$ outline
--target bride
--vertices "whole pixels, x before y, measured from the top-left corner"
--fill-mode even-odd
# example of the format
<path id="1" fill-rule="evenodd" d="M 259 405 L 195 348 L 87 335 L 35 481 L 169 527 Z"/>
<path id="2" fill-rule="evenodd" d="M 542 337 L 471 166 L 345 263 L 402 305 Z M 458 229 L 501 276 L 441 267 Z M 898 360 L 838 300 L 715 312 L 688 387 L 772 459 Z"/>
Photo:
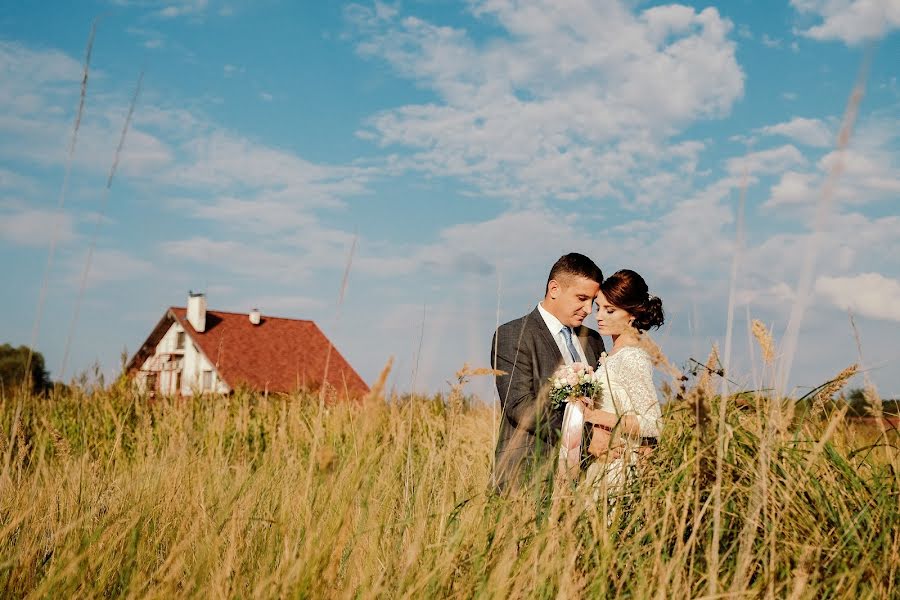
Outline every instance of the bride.
<path id="1" fill-rule="evenodd" d="M 661 326 L 664 321 L 662 301 L 649 293 L 647 284 L 638 273 L 625 269 L 617 272 L 602 282 L 598 300 L 597 322 L 600 334 L 611 336 L 613 343 L 609 354 L 602 354 L 598 368 L 602 385 L 602 399 L 598 407 L 584 406 L 584 420 L 594 426 L 589 452 L 595 458 L 586 469 L 586 482 L 594 488 L 594 494 L 597 499 L 603 488 L 609 493 L 621 490 L 635 469 L 639 454 L 654 444 L 660 433 L 661 409 L 652 377 L 653 363 L 650 354 L 642 347 L 643 331 Z"/>

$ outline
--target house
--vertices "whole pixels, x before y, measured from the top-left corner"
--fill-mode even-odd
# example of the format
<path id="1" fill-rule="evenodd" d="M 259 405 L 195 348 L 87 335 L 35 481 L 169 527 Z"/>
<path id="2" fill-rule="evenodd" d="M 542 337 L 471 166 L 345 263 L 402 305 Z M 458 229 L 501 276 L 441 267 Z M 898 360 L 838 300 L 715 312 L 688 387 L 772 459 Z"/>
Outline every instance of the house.
<path id="1" fill-rule="evenodd" d="M 301 389 L 319 389 L 324 379 L 339 395 L 359 396 L 368 392 L 368 386 L 338 351 L 313 321 L 263 316 L 255 309 L 248 314 L 208 310 L 205 295 L 190 293 L 186 307 L 170 307 L 126 366 L 126 372 L 136 380 L 141 389 L 161 394 L 184 395 L 216 393 L 227 394 L 238 388 L 247 388 L 262 392 L 291 392 Z"/>

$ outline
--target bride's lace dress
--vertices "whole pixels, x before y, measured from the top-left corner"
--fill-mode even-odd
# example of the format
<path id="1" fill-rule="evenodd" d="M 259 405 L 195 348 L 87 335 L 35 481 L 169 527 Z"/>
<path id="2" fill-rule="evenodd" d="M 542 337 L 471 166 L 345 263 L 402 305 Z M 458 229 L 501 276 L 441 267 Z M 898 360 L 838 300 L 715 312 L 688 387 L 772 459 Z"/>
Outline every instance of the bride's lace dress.
<path id="1" fill-rule="evenodd" d="M 630 415 L 635 416 L 639 424 L 641 438 L 654 438 L 659 436 L 661 423 L 661 410 L 653 380 L 653 364 L 650 355 L 643 349 L 629 346 L 621 349 L 608 356 L 602 356 L 598 369 L 603 377 L 601 409 L 622 416 Z M 622 456 L 613 460 L 596 460 L 586 469 L 586 479 L 589 484 L 599 489 L 604 483 L 609 491 L 621 488 L 636 462 L 640 438 L 626 436 L 616 431 L 616 438 L 626 444 Z"/>

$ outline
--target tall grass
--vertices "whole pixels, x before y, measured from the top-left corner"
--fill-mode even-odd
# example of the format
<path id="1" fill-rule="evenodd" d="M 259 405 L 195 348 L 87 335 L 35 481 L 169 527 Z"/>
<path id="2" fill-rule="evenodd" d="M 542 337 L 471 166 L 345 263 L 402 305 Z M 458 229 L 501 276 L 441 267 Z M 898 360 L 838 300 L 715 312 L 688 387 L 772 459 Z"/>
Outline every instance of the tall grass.
<path id="1" fill-rule="evenodd" d="M 320 405 L 316 396 L 268 397 L 246 394 L 197 400 L 149 400 L 122 385 L 89 394 L 75 390 L 47 398 L 7 393 L 0 402 L 0 597 L 378 597 L 699 597 L 710 588 L 709 557 L 716 556 L 715 588 L 732 597 L 897 597 L 900 560 L 900 491 L 896 437 L 850 426 L 827 406 L 798 418 L 766 397 L 736 396 L 726 399 L 726 431 L 718 474 L 715 421 L 697 421 L 698 397 L 716 415 L 721 399 L 693 389 L 667 406 L 662 444 L 642 468 L 639 482 L 609 510 L 579 492 L 562 490 L 555 510 L 528 490 L 503 499 L 487 493 L 494 429 L 491 407 L 467 400 L 456 390 L 448 397 L 372 397 L 359 404 Z M 713 553 L 713 488 L 719 479 L 721 488 L 718 546 Z M 771 423 L 772 414 L 788 415 Z"/>

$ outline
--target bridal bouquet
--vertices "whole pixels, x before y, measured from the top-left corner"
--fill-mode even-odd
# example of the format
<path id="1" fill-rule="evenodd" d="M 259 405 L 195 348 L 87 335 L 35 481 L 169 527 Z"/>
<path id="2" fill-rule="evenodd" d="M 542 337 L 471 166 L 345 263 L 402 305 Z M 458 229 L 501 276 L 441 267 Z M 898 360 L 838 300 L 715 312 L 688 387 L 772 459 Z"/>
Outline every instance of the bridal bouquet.
<path id="1" fill-rule="evenodd" d="M 551 407 L 557 409 L 569 402 L 582 397 L 593 398 L 599 396 L 601 385 L 599 375 L 589 365 L 579 362 L 568 365 L 561 365 L 550 379 L 551 386 L 550 395 Z"/>
<path id="2" fill-rule="evenodd" d="M 550 393 L 551 406 L 555 409 L 565 405 L 561 435 L 561 442 L 558 467 L 570 477 L 577 473 L 581 459 L 581 446 L 584 422 L 584 409 L 579 399 L 585 397 L 592 399 L 599 397 L 601 390 L 600 374 L 584 363 L 578 362 L 561 366 L 550 379 L 551 388 Z"/>

